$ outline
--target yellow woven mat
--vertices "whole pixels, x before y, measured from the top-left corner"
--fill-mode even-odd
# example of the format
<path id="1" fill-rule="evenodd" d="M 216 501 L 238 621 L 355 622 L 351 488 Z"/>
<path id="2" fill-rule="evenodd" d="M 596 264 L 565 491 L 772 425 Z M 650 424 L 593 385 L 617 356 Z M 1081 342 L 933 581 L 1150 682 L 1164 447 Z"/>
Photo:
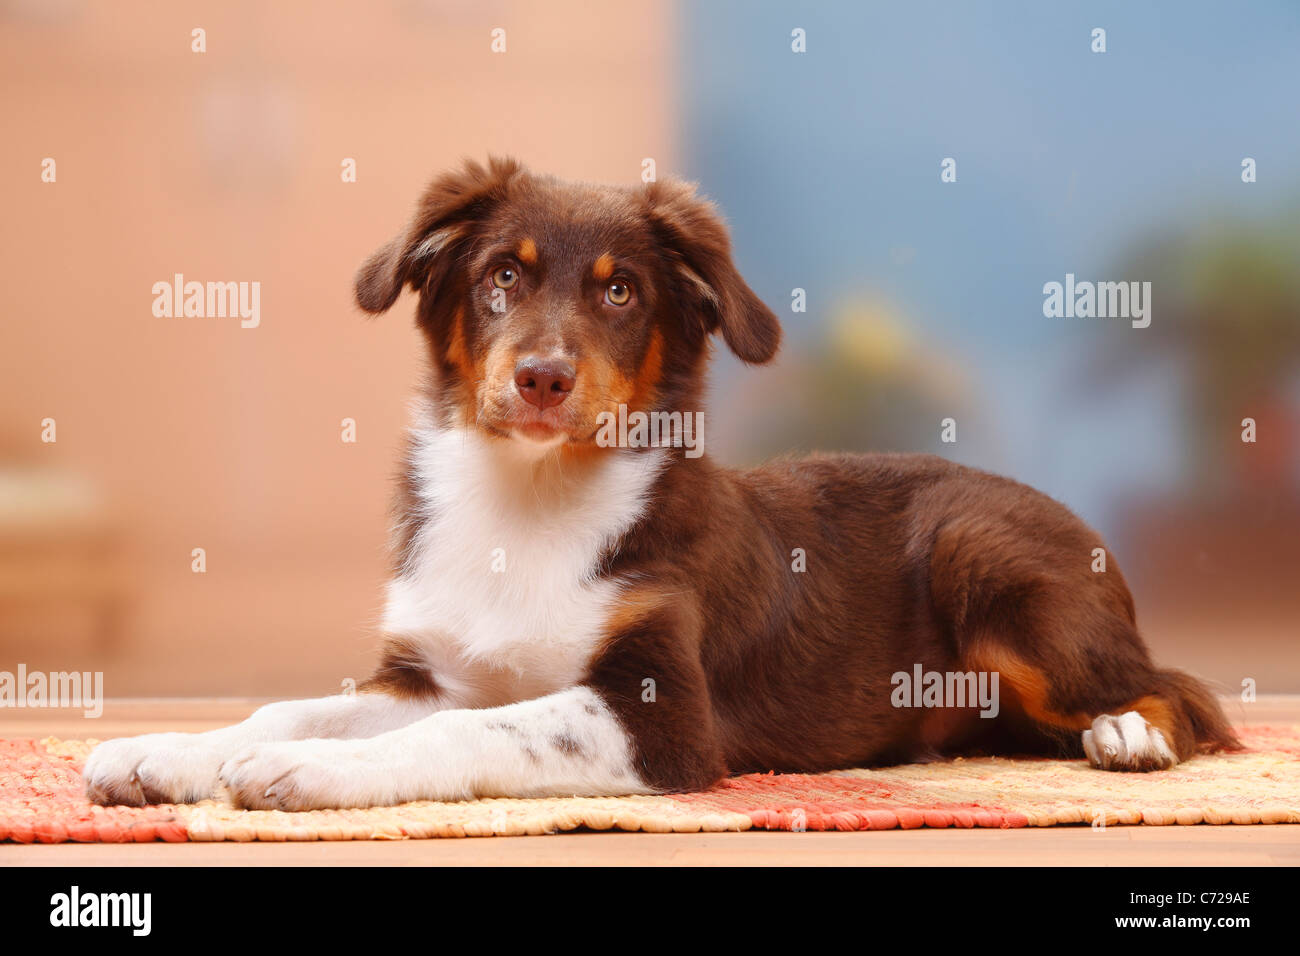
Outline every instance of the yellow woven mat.
<path id="1" fill-rule="evenodd" d="M 488 799 L 456 803 L 415 802 L 393 807 L 296 813 L 239 810 L 218 799 L 181 807 L 107 808 L 90 805 L 82 795 L 79 769 L 95 741 L 6 741 L 0 764 L 0 838 L 25 842 L 179 840 L 204 841 L 398 839 L 555 833 L 579 828 L 679 832 L 761 829 L 842 830 L 930 827 L 1014 827 L 1068 824 L 1243 824 L 1300 822 L 1300 727 L 1252 727 L 1240 730 L 1248 752 L 1197 757 L 1171 770 L 1144 775 L 1095 771 L 1083 761 L 983 758 L 813 775 L 750 775 L 733 778 L 705 793 L 608 798 Z"/>

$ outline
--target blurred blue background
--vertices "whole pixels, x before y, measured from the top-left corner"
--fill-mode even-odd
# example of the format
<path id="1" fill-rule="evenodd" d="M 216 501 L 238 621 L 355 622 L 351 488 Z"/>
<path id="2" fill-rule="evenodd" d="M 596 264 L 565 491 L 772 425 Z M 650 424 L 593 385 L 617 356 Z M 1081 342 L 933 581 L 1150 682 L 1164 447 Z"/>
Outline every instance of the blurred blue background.
<path id="1" fill-rule="evenodd" d="M 1295 232 L 1300 165 L 1299 83 L 1300 5 L 1286 2 L 1248 4 L 820 3 L 810 6 L 732 1 L 682 5 L 679 28 L 684 71 L 679 81 L 686 174 L 701 181 L 734 226 L 739 264 L 754 288 L 779 313 L 788 334 L 782 384 L 726 358 L 715 373 L 713 445 L 738 461 L 759 457 L 799 437 L 861 447 L 925 450 L 1012 475 L 1070 504 L 1105 533 L 1121 534 L 1133 502 L 1197 492 L 1215 483 L 1191 433 L 1207 424 L 1191 412 L 1197 358 L 1176 329 L 1188 291 L 1175 284 L 1224 252 L 1212 238 L 1229 233 L 1282 235 L 1282 273 L 1300 271 Z M 1152 325 L 1141 330 L 1120 319 L 1044 318 L 1042 286 L 1068 274 L 1083 280 L 1154 280 Z M 1271 442 L 1285 442 L 1267 484 L 1295 487 L 1295 421 L 1270 405 Z M 867 370 L 808 407 L 791 410 L 855 348 Z M 1295 404 L 1295 362 L 1268 385 Z M 957 443 L 939 442 L 941 417 L 958 422 Z M 807 290 L 807 313 L 791 312 L 791 289 Z M 1240 455 L 1239 424 L 1216 447 Z M 940 182 L 941 160 L 956 159 L 957 182 Z M 1256 159 L 1258 182 L 1242 183 L 1242 158 Z M 791 29 L 806 30 L 807 53 L 791 52 Z M 895 387 L 879 388 L 881 364 L 895 366 Z M 1219 410 L 1229 424 L 1263 407 Z M 1094 27 L 1106 30 L 1106 53 L 1091 51 Z M 1182 249 L 1187 237 L 1210 238 L 1206 248 Z"/>

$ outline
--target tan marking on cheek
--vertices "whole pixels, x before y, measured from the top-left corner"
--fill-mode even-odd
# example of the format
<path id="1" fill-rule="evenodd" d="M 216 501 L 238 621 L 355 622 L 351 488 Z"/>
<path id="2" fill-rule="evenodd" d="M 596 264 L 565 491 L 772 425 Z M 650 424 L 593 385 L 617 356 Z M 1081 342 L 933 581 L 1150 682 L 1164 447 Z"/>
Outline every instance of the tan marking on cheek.
<path id="1" fill-rule="evenodd" d="M 643 410 L 651 404 L 662 375 L 664 342 L 662 335 L 658 329 L 654 329 L 640 370 L 634 381 L 634 389 L 628 405 Z"/>
<path id="2" fill-rule="evenodd" d="M 446 345 L 443 351 L 443 358 L 454 367 L 460 381 L 455 384 L 459 400 L 459 404 L 463 420 L 468 423 L 474 419 L 476 403 L 475 398 L 476 384 L 481 377 L 481 368 L 471 361 L 466 344 L 464 332 L 464 312 L 458 309 L 454 316 Z"/>
<path id="3" fill-rule="evenodd" d="M 464 311 L 458 309 L 453 318 L 452 325 L 444 353 L 446 360 L 456 367 L 463 377 L 468 378 L 472 377 L 473 367 L 469 359 L 464 336 Z"/>
<path id="4" fill-rule="evenodd" d="M 615 264 L 613 257 L 607 253 L 601 255 L 595 262 L 592 269 L 594 277 L 599 281 L 606 281 L 613 275 Z"/>
<path id="5" fill-rule="evenodd" d="M 604 411 L 615 411 L 625 392 L 622 387 L 626 380 L 615 366 L 603 356 L 595 355 L 583 361 L 579 377 L 579 387 L 575 395 L 571 395 L 566 404 L 573 402 L 580 392 L 581 398 L 580 411 L 575 413 L 579 421 L 588 422 L 595 430 L 597 416 Z"/>
<path id="6" fill-rule="evenodd" d="M 517 251 L 520 260 L 524 263 L 531 266 L 536 264 L 538 257 L 538 252 L 537 247 L 533 239 L 529 238 L 524 238 L 519 244 Z"/>
<path id="7" fill-rule="evenodd" d="M 512 373 L 514 364 L 510 349 L 501 343 L 497 343 L 491 348 L 485 361 L 485 379 L 490 386 L 500 386 L 505 379 L 512 377 L 507 373 Z"/>
<path id="8" fill-rule="evenodd" d="M 483 404 L 504 411 L 508 406 L 514 390 L 514 370 L 517 360 L 513 350 L 499 341 L 491 347 L 482 363 L 480 371 L 480 394 Z"/>
<path id="9" fill-rule="evenodd" d="M 629 378 L 616 367 L 610 366 L 610 376 L 613 386 L 610 391 L 616 398 L 618 404 L 626 405 L 630 411 L 647 410 L 652 403 L 662 374 L 664 341 L 661 333 L 656 328 L 652 333 L 639 369 L 634 377 Z"/>

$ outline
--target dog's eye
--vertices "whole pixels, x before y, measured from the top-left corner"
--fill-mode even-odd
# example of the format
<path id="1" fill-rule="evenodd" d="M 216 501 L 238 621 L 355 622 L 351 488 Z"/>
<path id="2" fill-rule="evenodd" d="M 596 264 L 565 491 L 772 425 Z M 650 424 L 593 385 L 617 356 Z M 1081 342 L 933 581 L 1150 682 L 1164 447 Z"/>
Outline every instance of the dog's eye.
<path id="1" fill-rule="evenodd" d="M 629 302 L 632 296 L 632 290 L 630 284 L 621 280 L 615 280 L 608 285 L 606 289 L 605 298 L 608 303 L 615 306 L 624 306 Z"/>
<path id="2" fill-rule="evenodd" d="M 519 280 L 519 274 L 512 266 L 502 266 L 495 271 L 492 275 L 492 283 L 497 289 L 508 290 L 516 286 Z"/>

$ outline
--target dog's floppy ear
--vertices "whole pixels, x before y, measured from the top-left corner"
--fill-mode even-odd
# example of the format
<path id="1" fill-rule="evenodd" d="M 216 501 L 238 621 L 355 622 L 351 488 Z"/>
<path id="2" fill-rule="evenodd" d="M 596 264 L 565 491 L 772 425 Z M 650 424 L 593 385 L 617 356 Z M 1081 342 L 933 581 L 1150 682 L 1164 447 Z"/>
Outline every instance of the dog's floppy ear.
<path id="1" fill-rule="evenodd" d="M 733 263 L 729 235 L 725 224 L 712 203 L 698 196 L 694 184 L 673 180 L 650 183 L 646 189 L 647 215 L 684 284 L 696 301 L 698 312 L 704 319 L 703 334 L 719 331 L 732 352 L 746 363 L 761 364 L 770 361 L 776 353 L 781 339 L 781 327 L 774 314 L 749 287 Z"/>
<path id="2" fill-rule="evenodd" d="M 427 187 L 407 228 L 373 254 L 360 268 L 355 279 L 355 300 L 363 310 L 375 314 L 385 312 L 397 299 L 404 285 L 419 289 L 438 263 L 447 259 L 450 251 L 468 236 L 475 221 L 485 213 L 489 206 L 504 197 L 509 181 L 522 172 L 522 166 L 513 159 L 492 157 L 486 167 L 468 159 L 461 169 L 441 175 Z"/>

